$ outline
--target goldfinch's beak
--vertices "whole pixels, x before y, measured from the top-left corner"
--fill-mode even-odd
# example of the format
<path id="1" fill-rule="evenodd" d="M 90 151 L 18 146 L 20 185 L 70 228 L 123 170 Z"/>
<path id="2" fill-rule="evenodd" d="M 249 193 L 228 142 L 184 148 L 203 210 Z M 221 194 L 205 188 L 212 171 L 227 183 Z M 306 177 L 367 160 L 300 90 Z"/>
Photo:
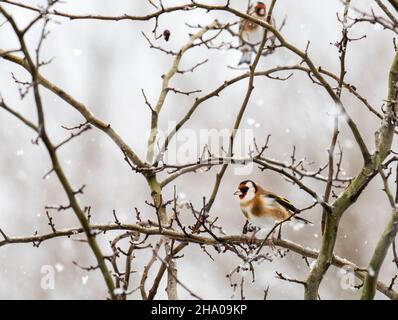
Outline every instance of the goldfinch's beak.
<path id="1" fill-rule="evenodd" d="M 234 193 L 234 195 L 238 195 L 242 192 L 240 190 L 236 190 Z"/>

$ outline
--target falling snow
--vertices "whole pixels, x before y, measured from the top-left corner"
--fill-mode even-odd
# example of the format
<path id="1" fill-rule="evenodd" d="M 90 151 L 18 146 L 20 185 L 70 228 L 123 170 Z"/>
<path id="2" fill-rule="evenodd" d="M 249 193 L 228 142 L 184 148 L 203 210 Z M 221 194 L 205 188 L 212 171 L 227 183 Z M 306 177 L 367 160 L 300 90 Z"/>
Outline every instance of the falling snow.
<path id="1" fill-rule="evenodd" d="M 125 291 L 121 288 L 115 288 L 117 289 L 113 289 L 115 290 L 113 291 L 115 295 L 122 295 L 124 292 Z"/>
<path id="2" fill-rule="evenodd" d="M 64 270 L 64 265 L 63 265 L 60 263 L 56 263 L 55 266 L 56 271 L 61 272 Z"/>
<path id="3" fill-rule="evenodd" d="M 302 229 L 304 228 L 302 227 L 306 226 L 302 223 L 295 222 L 291 223 L 291 224 L 294 231 L 298 231 Z"/>

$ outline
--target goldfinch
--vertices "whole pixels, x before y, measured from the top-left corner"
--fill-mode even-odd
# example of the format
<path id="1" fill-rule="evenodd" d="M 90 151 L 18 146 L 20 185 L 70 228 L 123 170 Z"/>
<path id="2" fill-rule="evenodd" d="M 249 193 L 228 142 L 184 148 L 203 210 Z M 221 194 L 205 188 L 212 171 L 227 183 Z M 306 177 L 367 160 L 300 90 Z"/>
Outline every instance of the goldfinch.
<path id="1" fill-rule="evenodd" d="M 260 228 L 271 228 L 278 222 L 286 219 L 294 213 L 300 212 L 300 210 L 295 207 L 286 199 L 266 190 L 251 180 L 245 180 L 240 183 L 237 191 L 233 194 L 239 197 L 240 207 L 243 213 L 249 222 Z M 311 224 L 313 223 L 297 215 L 291 218 L 305 224 Z"/>
<path id="2" fill-rule="evenodd" d="M 260 43 L 262 34 L 261 29 L 258 25 L 248 20 L 242 19 L 239 26 L 239 33 L 241 41 L 241 58 L 238 64 L 250 64 L 252 59 L 252 54 L 253 48 L 248 44 L 254 45 Z M 262 2 L 257 2 L 249 7 L 248 14 L 258 19 L 266 21 L 266 5 Z"/>

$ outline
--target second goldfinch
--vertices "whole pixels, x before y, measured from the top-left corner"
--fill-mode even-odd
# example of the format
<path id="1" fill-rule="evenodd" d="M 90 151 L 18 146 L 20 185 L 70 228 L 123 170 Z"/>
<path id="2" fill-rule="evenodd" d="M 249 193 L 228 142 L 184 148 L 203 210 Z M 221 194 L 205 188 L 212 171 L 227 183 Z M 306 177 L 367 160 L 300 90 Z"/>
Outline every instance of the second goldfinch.
<path id="1" fill-rule="evenodd" d="M 238 196 L 241 210 L 249 222 L 260 228 L 272 228 L 276 223 L 284 220 L 294 213 L 300 212 L 299 210 L 291 204 L 289 200 L 266 190 L 251 180 L 245 180 L 240 183 L 237 190 L 234 194 Z M 301 217 L 294 215 L 292 219 L 305 224 L 311 224 L 313 223 Z"/>
<path id="2" fill-rule="evenodd" d="M 242 19 L 240 23 L 239 29 L 239 33 L 241 41 L 241 51 L 242 55 L 238 64 L 250 64 L 252 59 L 253 48 L 252 46 L 257 44 L 261 42 L 262 35 L 261 28 L 255 23 L 246 19 Z M 262 2 L 256 2 L 255 4 L 251 5 L 248 11 L 248 14 L 253 17 L 265 21 L 266 19 L 266 5 Z"/>

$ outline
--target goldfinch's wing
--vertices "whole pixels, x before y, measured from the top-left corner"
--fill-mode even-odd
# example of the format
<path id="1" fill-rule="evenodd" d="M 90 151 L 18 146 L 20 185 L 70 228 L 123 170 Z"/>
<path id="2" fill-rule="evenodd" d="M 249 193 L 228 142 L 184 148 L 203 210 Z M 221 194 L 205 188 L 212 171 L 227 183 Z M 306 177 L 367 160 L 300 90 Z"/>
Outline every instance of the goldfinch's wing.
<path id="1" fill-rule="evenodd" d="M 248 26 L 248 21 L 244 19 L 242 19 L 240 20 L 239 29 L 239 36 L 241 43 L 243 39 L 247 38 Z"/>
<path id="2" fill-rule="evenodd" d="M 283 197 L 277 195 L 275 194 L 269 193 L 264 195 L 267 199 L 271 199 L 273 200 L 284 207 L 285 208 L 294 213 L 296 213 L 300 211 L 300 210 L 293 206 L 289 200 Z M 293 219 L 305 224 L 309 224 L 313 225 L 314 224 L 310 221 L 301 217 L 298 217 L 296 214 Z"/>
<path id="3" fill-rule="evenodd" d="M 268 193 L 264 195 L 266 198 L 272 199 L 285 208 L 293 212 L 298 212 L 299 210 L 291 204 L 291 202 L 287 199 L 283 197 L 270 193 Z"/>
<path id="4" fill-rule="evenodd" d="M 239 27 L 239 36 L 242 37 L 242 34 L 245 30 L 246 32 L 247 24 L 250 22 L 245 19 L 241 18 L 240 20 Z M 254 12 L 254 10 L 255 12 L 253 4 L 246 12 L 246 14 L 251 15 L 253 15 Z"/>

